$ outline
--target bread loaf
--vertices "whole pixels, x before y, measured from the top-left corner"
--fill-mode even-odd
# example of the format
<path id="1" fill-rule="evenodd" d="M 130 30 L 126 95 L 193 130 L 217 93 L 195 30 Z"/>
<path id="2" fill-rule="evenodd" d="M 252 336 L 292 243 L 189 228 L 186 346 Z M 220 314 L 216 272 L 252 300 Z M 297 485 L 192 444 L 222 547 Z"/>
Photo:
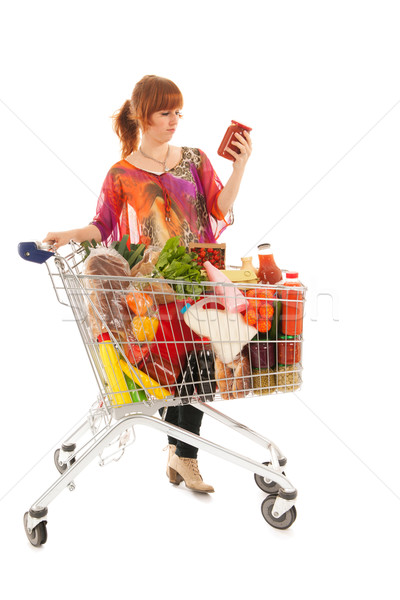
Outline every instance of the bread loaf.
<path id="1" fill-rule="evenodd" d="M 219 390 L 222 398 L 226 400 L 245 397 L 246 393 L 251 387 L 251 374 L 249 361 L 247 356 L 240 356 L 231 363 L 225 364 L 217 357 L 215 361 L 215 374 Z"/>

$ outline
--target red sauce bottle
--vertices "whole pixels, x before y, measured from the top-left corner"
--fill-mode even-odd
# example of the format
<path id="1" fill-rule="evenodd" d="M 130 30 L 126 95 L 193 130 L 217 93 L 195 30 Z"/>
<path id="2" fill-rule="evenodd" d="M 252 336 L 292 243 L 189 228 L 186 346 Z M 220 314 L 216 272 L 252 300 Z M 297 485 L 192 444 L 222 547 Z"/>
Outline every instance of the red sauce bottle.
<path id="1" fill-rule="evenodd" d="M 284 284 L 285 287 L 294 288 L 283 291 L 280 292 L 282 302 L 281 325 L 282 333 L 288 336 L 296 336 L 301 334 L 303 330 L 303 295 L 300 290 L 294 289 L 297 287 L 302 287 L 302 285 L 298 278 L 298 272 L 287 272 Z"/>
<path id="2" fill-rule="evenodd" d="M 244 131 L 251 132 L 252 128 L 246 126 L 236 121 L 231 120 L 231 124 L 228 128 L 222 141 L 217 151 L 218 155 L 233 161 L 234 157 L 230 153 L 226 151 L 227 146 L 234 151 L 239 154 L 239 151 L 236 145 L 231 144 L 232 141 L 239 141 L 235 135 L 235 133 L 240 133 L 244 138 Z"/>
<path id="3" fill-rule="evenodd" d="M 257 274 L 260 283 L 269 284 L 275 284 L 282 280 L 282 271 L 278 268 L 276 264 L 269 244 L 260 244 L 258 248 L 259 268 Z"/>

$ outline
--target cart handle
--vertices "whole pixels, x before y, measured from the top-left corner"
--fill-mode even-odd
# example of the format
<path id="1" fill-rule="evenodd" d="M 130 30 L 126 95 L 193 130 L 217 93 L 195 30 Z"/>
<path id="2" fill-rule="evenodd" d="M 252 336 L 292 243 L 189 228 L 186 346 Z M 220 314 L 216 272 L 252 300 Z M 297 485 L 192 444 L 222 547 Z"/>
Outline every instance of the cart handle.
<path id="1" fill-rule="evenodd" d="M 54 252 L 48 250 L 53 247 L 49 244 L 43 244 L 39 242 L 32 241 L 30 242 L 22 242 L 18 244 L 18 250 L 19 256 L 25 260 L 36 263 L 41 264 L 47 261 L 50 257 L 54 256 Z"/>

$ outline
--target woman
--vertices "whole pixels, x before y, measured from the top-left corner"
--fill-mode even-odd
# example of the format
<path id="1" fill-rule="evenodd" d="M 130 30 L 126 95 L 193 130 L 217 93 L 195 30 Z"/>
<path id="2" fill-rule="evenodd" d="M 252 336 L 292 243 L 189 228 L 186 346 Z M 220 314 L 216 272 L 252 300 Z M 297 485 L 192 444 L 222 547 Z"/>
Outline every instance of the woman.
<path id="1" fill-rule="evenodd" d="M 238 152 L 228 149 L 234 158 L 232 174 L 224 188 L 206 155 L 200 149 L 174 146 L 169 144 L 178 125 L 183 104 L 182 94 L 176 85 L 170 80 L 152 75 L 144 76 L 136 85 L 131 96 L 114 116 L 114 129 L 121 141 L 122 159 L 112 166 L 105 179 L 98 202 L 96 216 L 90 225 L 79 229 L 60 232 L 49 232 L 43 242 L 50 242 L 58 249 L 72 239 L 78 243 L 91 239 L 108 243 L 129 234 L 129 242 L 163 246 L 170 237 L 180 236 L 181 244 L 187 247 L 190 242 L 214 243 L 225 228 L 233 222 L 232 206 L 237 195 L 246 164 L 251 152 L 250 135 L 245 131 L 245 137 L 236 134 Z M 208 493 L 214 491 L 213 487 L 204 483 L 198 469 L 196 448 L 169 436 L 169 451 L 167 474 L 171 482 L 178 484 L 183 479 L 187 487 L 198 492 Z M 166 421 L 199 435 L 203 413 L 190 404 L 167 409 Z"/>

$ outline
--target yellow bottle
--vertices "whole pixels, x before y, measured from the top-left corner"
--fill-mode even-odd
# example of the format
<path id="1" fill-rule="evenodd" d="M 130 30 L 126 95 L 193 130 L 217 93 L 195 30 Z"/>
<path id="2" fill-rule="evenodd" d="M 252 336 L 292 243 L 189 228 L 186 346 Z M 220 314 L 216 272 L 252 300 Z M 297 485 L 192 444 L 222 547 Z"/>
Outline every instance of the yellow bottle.
<path id="1" fill-rule="evenodd" d="M 149 393 L 150 395 L 154 395 L 156 398 L 161 400 L 171 396 L 171 393 L 165 388 L 161 387 L 159 383 L 138 369 L 134 367 L 129 367 L 127 363 L 121 358 L 120 363 L 121 367 L 124 373 L 140 386 L 145 388 Z"/>
<path id="2" fill-rule="evenodd" d="M 113 394 L 109 396 L 111 404 L 114 405 L 132 404 L 132 399 L 129 392 L 121 392 L 121 390 L 127 390 L 127 384 L 122 370 L 117 352 L 112 342 L 108 339 L 108 335 L 104 334 L 103 336 L 99 336 L 99 353 L 108 381 L 110 389 L 113 393 Z"/>

